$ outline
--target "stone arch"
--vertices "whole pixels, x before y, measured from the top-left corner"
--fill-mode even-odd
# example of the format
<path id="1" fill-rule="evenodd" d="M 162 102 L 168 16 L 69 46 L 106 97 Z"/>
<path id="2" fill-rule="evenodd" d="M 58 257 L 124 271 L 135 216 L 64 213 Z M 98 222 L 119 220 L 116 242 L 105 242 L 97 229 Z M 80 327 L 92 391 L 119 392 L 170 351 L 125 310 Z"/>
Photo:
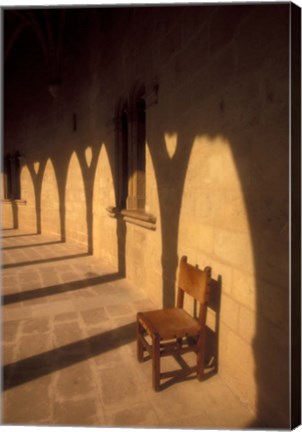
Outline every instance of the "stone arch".
<path id="1" fill-rule="evenodd" d="M 74 151 L 71 156 L 68 166 L 67 175 L 65 201 L 66 217 L 66 240 L 74 242 L 78 244 L 87 246 L 87 232 L 86 209 L 86 200 L 83 176 L 78 157 L 75 151 Z"/>
<path id="2" fill-rule="evenodd" d="M 58 236 L 60 235 L 60 225 L 59 202 L 59 198 L 58 185 L 53 163 L 51 159 L 49 158 L 46 163 L 46 164 L 42 180 L 41 199 L 41 228 L 42 232 Z"/>
<path id="3" fill-rule="evenodd" d="M 128 165 L 129 145 L 129 128 L 128 121 L 129 117 L 128 106 L 128 100 L 124 97 L 121 98 L 116 107 L 115 116 L 115 143 L 117 158 L 116 164 L 117 166 L 117 184 L 116 201 L 117 207 L 122 209 L 127 207 L 126 206 L 128 194 L 128 187 L 129 169 Z"/>
<path id="4" fill-rule="evenodd" d="M 106 146 L 103 142 L 101 148 L 95 174 L 93 195 L 94 211 L 94 220 L 95 220 L 93 228 L 94 250 L 94 254 L 101 257 L 115 266 L 117 265 L 116 258 L 118 252 L 116 243 L 115 230 L 116 219 L 108 217 L 107 209 L 114 201 L 114 183 L 111 164 Z"/>
<path id="5" fill-rule="evenodd" d="M 26 202 L 26 206 L 19 206 L 19 228 L 30 231 L 35 232 L 37 227 L 37 215 L 36 208 L 35 189 L 32 176 L 29 167 L 25 163 L 21 168 L 20 179 L 21 177 L 22 191 L 22 197 Z"/>
<path id="6" fill-rule="evenodd" d="M 129 142 L 128 165 L 128 191 L 127 208 L 133 210 L 145 210 L 146 181 L 145 176 L 146 162 L 146 117 L 145 113 L 146 109 L 145 96 L 145 87 L 143 83 L 139 81 L 134 86 L 129 97 L 129 114 L 128 118 L 129 126 Z"/>

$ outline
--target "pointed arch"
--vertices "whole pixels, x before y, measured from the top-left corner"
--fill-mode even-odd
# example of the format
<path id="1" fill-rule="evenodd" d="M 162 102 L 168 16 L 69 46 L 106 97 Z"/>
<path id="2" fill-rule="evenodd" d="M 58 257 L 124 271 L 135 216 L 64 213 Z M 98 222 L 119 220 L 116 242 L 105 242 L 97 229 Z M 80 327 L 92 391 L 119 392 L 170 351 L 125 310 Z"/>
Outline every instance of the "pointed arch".
<path id="1" fill-rule="evenodd" d="M 86 200 L 83 176 L 78 157 L 75 151 L 71 155 L 67 173 L 66 190 L 65 200 L 66 218 L 66 240 L 75 242 L 81 245 L 87 246 L 87 237 Z"/>
<path id="2" fill-rule="evenodd" d="M 34 184 L 32 176 L 29 167 L 25 163 L 21 168 L 20 178 L 22 186 L 22 198 L 26 201 L 26 206 L 19 206 L 19 228 L 33 232 L 35 232 L 37 227 L 36 197 Z"/>
<path id="3" fill-rule="evenodd" d="M 58 186 L 55 172 L 53 163 L 51 159 L 48 159 L 45 167 L 44 174 L 42 179 L 41 202 L 41 228 L 42 232 L 58 236 L 60 235 L 60 222 L 59 203 L 59 199 Z"/>
<path id="4" fill-rule="evenodd" d="M 128 181 L 128 190 L 127 209 L 145 211 L 146 179 L 146 118 L 145 87 L 143 83 L 137 82 L 130 93 L 129 104 L 129 114 L 128 118 L 129 126 L 129 143 L 128 166 L 128 172 L 129 176 Z"/>
<path id="5" fill-rule="evenodd" d="M 129 121 L 128 102 L 125 97 L 121 98 L 116 107 L 115 116 L 115 140 L 117 159 L 116 163 L 117 167 L 117 196 L 116 201 L 117 207 L 121 209 L 126 208 L 128 193 L 129 166 L 128 162 L 129 152 L 129 132 L 128 119 Z"/>
<path id="6" fill-rule="evenodd" d="M 116 220 L 108 217 L 106 209 L 114 202 L 114 182 L 111 164 L 106 145 L 103 143 L 101 147 L 95 174 L 93 193 L 94 213 L 93 237 L 94 241 L 94 253 L 114 265 L 117 265 L 115 258 L 117 255 L 115 229 Z"/>

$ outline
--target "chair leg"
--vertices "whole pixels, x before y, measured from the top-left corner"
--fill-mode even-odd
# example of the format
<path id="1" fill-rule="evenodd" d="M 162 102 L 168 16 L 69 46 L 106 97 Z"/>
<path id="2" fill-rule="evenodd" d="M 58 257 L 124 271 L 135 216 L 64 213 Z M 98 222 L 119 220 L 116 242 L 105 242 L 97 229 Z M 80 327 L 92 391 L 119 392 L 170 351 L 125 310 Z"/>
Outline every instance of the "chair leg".
<path id="1" fill-rule="evenodd" d="M 144 330 L 142 326 L 138 320 L 137 321 L 137 358 L 139 362 L 143 362 L 144 356 L 144 348 L 140 338 L 140 335 L 143 335 Z"/>
<path id="2" fill-rule="evenodd" d="M 202 381 L 204 376 L 205 355 L 205 345 L 204 336 L 201 336 L 198 342 L 197 359 L 197 377 L 199 381 Z"/>
<path id="3" fill-rule="evenodd" d="M 152 341 L 152 369 L 153 367 L 152 374 L 152 380 L 153 388 L 156 392 L 160 390 L 160 343 L 159 339 L 156 335 Z"/>
<path id="4" fill-rule="evenodd" d="M 179 349 L 181 349 L 183 344 L 183 339 L 181 338 L 177 338 L 177 344 Z"/>

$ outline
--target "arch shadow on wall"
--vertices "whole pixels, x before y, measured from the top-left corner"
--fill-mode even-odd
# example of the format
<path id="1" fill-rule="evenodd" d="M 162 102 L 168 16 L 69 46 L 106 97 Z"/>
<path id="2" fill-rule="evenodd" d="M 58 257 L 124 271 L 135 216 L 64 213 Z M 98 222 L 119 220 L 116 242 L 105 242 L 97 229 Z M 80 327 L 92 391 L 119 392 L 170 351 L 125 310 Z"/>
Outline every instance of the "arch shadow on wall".
<path id="1" fill-rule="evenodd" d="M 205 115 L 203 119 L 187 118 L 186 125 L 180 125 L 171 115 L 170 119 L 160 126 L 150 140 L 150 150 L 156 177 L 160 209 L 162 244 L 162 256 L 163 306 L 174 304 L 174 288 L 178 264 L 178 237 L 182 198 L 187 171 L 193 143 L 196 136 L 205 133 L 212 137 L 221 135 L 222 131 L 218 130 L 216 118 Z M 261 286 L 256 286 L 256 328 L 253 346 L 254 359 L 256 366 L 255 377 L 257 388 L 257 414 L 260 420 L 266 416 L 267 408 L 270 404 L 267 398 L 271 394 L 276 377 L 280 378 L 278 382 L 278 390 L 284 401 L 289 400 L 287 375 L 288 367 L 288 352 L 276 353 L 274 343 L 268 337 L 273 329 L 262 318 L 261 314 L 266 303 L 266 294 Z M 43 177 L 43 172 L 47 158 L 51 158 L 56 174 L 58 182 L 61 231 L 61 239 L 65 241 L 65 199 L 68 162 L 72 151 L 76 151 L 83 176 L 86 204 L 87 240 L 88 252 L 93 253 L 93 191 L 96 169 L 100 148 L 93 147 L 92 161 L 89 167 L 85 159 L 83 145 L 79 143 L 72 144 L 59 155 L 49 154 L 40 160 L 40 169 L 36 174 L 29 165 L 35 190 L 37 218 L 37 232 L 41 232 L 41 192 Z M 256 280 L 265 278 L 268 265 L 275 262 L 279 263 L 278 251 L 273 249 L 271 241 L 263 236 L 263 226 L 255 209 L 255 196 L 248 193 L 249 189 L 248 184 L 249 180 L 246 170 L 246 166 L 242 158 L 242 142 L 236 130 L 226 128 L 222 135 L 229 141 L 241 184 L 248 216 Z M 119 253 L 125 257 L 121 267 L 124 275 L 126 266 L 125 247 L 126 227 L 118 223 L 117 236 Z M 178 144 L 172 159 L 165 150 L 164 135 L 176 133 L 178 137 Z M 261 168 L 266 169 L 272 162 L 275 149 L 267 146 L 262 149 L 263 159 L 259 161 Z M 107 147 L 112 172 L 116 174 L 114 146 Z M 216 116 L 227 115 L 228 103 L 224 100 L 219 105 Z M 285 321 L 289 322 L 288 299 L 280 306 Z M 173 194 L 165 186 L 168 172 L 173 182 Z M 255 131 L 245 137 L 245 142 L 251 144 L 255 143 Z M 282 282 L 287 286 L 288 269 L 283 269 Z M 265 190 L 260 190 L 256 200 L 262 202 L 265 197 Z M 118 189 L 117 176 L 113 174 L 113 181 L 116 197 Z M 288 260 L 287 244 L 285 241 L 282 259 Z M 285 404 L 283 420 L 289 418 L 289 406 Z M 286 210 L 282 220 L 289 217 Z M 265 105 L 260 108 L 265 116 Z M 265 216 L 269 217 L 269 208 Z M 250 115 L 246 108 L 246 116 Z M 269 254 L 270 260 L 268 264 L 267 258 Z M 217 83 L 219 87 L 224 83 Z M 266 356 L 269 351 L 271 357 Z M 283 119 L 287 112 L 281 116 Z M 268 19 L 270 11 L 268 7 Z"/>
<path id="2" fill-rule="evenodd" d="M 153 153 L 153 160 L 157 179 L 159 200 L 161 212 L 162 242 L 163 302 L 163 306 L 169 306 L 174 303 L 174 288 L 178 265 L 178 234 L 181 203 L 188 162 L 192 150 L 188 151 L 189 144 L 194 142 L 195 133 L 188 135 L 187 131 L 183 133 L 178 128 L 177 133 L 179 138 L 176 153 L 172 161 L 167 155 L 165 161 L 161 154 L 162 167 L 158 165 L 158 155 Z M 266 338 L 262 339 L 267 330 L 263 328 L 264 322 L 260 321 L 261 328 L 257 330 L 254 347 L 255 353 L 255 362 L 257 366 L 257 380 L 258 392 L 265 383 L 270 375 L 274 374 L 272 364 L 268 362 L 262 345 L 267 343 Z M 65 222 L 65 203 L 66 185 L 61 179 L 67 179 L 68 162 L 63 170 L 61 153 L 60 158 L 60 164 L 56 165 L 56 158 L 52 156 L 52 162 L 60 182 L 59 191 L 60 210 L 61 230 L 61 238 L 64 242 Z M 40 168 L 38 172 L 34 172 L 32 167 L 28 168 L 32 174 L 36 200 L 37 222 L 37 232 L 41 233 L 41 194 L 44 168 L 48 157 L 40 161 Z M 92 224 L 93 217 L 92 194 L 86 192 L 85 199 L 87 204 L 86 211 L 87 232 L 91 234 L 87 236 L 88 253 L 92 252 Z M 77 149 L 77 153 L 82 152 L 78 159 L 83 161 L 80 165 L 83 176 L 86 191 L 94 181 L 96 163 L 95 161 L 93 170 L 89 170 L 84 164 L 84 150 Z M 174 195 L 169 198 L 162 187 L 164 180 L 164 175 L 167 171 L 167 166 L 171 173 L 177 172 L 177 179 L 174 183 Z M 117 231 L 119 256 L 124 257 L 118 261 L 122 264 L 120 275 L 124 276 L 126 267 L 125 244 L 125 235 L 121 235 L 120 227 Z M 253 241 L 255 269 L 259 273 L 263 272 L 263 244 L 259 248 L 256 240 L 256 245 Z M 253 221 L 253 212 L 248 210 L 252 239 L 258 239 L 262 235 L 257 221 Z M 210 331 L 208 335 L 208 349 L 215 354 L 217 363 L 218 355 L 218 340 Z M 240 179 L 243 185 L 246 177 L 245 166 L 240 167 L 240 156 L 237 165 Z M 230 140 L 234 154 L 234 159 L 236 162 L 236 144 L 240 149 L 240 144 L 235 138 Z M 245 196 L 247 209 L 254 209 L 254 201 Z M 112 151 L 108 155 L 114 173 L 114 155 Z M 261 294 L 258 293 L 257 302 L 260 308 L 262 307 Z M 117 228 L 122 222 L 125 231 L 125 221 L 117 221 Z M 71 151 L 65 157 L 66 162 L 71 157 Z M 286 316 L 288 309 L 284 303 L 284 315 Z M 164 132 L 160 138 L 164 147 Z M 175 219 L 171 221 L 171 211 L 175 215 Z M 261 402 L 257 412 L 261 414 Z M 117 181 L 114 177 L 115 188 L 117 189 Z M 220 289 L 223 289 L 223 282 Z M 87 200 L 91 201 L 88 205 Z M 217 325 L 219 330 L 219 321 Z"/>

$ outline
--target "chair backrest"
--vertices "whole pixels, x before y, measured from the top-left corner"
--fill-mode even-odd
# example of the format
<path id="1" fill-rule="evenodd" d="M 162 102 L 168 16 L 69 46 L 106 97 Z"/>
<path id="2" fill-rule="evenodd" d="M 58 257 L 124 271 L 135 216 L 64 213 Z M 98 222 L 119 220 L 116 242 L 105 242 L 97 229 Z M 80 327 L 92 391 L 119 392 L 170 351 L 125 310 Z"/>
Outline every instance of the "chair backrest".
<path id="1" fill-rule="evenodd" d="M 203 270 L 199 269 L 199 268 L 192 265 L 187 262 L 187 257 L 183 256 L 180 261 L 179 274 L 178 285 L 177 308 L 183 308 L 184 298 L 185 293 L 189 295 L 195 299 L 201 305 L 200 311 L 200 315 L 202 311 L 207 304 L 209 299 L 210 290 L 211 274 L 211 268 L 207 267 Z"/>

